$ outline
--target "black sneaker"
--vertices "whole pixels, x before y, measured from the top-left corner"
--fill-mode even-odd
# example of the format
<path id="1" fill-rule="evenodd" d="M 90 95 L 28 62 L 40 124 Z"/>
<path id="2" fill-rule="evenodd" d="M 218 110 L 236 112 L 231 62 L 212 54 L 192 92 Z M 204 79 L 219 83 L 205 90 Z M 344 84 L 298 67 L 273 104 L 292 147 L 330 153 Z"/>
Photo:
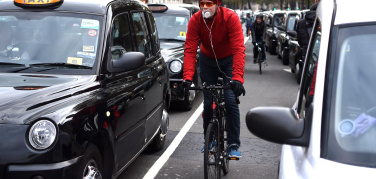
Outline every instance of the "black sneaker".
<path id="1" fill-rule="evenodd" d="M 254 59 L 253 62 L 255 65 L 257 63 L 257 59 Z"/>

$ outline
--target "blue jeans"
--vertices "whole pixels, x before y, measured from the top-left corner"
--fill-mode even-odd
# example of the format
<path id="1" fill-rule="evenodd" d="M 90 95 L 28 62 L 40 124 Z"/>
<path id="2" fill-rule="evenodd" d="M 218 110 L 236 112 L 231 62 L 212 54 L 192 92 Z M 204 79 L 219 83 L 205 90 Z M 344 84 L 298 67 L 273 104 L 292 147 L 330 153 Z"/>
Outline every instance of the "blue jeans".
<path id="1" fill-rule="evenodd" d="M 221 72 L 219 71 L 218 67 L 225 73 L 228 78 L 222 75 L 223 81 L 225 85 L 229 83 L 232 77 L 233 67 L 233 58 L 232 56 L 221 59 L 218 60 L 218 66 L 217 64 L 215 59 L 208 58 L 200 52 L 199 54 L 200 76 L 203 83 L 205 82 L 208 85 L 212 84 L 216 84 Z M 224 92 L 224 96 L 226 112 L 227 132 L 227 143 L 230 145 L 236 144 L 234 145 L 240 146 L 240 117 L 238 104 L 236 102 L 236 97 L 234 93 L 231 89 L 226 89 Z M 204 109 L 203 114 L 204 126 L 204 135 L 206 134 L 206 130 L 213 115 L 212 108 L 211 100 L 211 96 L 212 96 L 210 92 L 204 91 Z"/>
<path id="2" fill-rule="evenodd" d="M 248 31 L 251 30 L 251 24 L 247 25 L 246 26 L 246 34 L 248 38 Z"/>

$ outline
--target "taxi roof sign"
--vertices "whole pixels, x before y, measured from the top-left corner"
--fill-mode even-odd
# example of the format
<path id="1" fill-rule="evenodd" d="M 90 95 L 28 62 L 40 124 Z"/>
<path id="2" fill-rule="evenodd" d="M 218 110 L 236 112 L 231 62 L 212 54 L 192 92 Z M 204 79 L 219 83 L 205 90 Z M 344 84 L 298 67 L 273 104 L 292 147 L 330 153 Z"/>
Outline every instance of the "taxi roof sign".
<path id="1" fill-rule="evenodd" d="M 63 3 L 63 0 L 14 0 L 14 3 L 19 6 L 30 7 L 41 7 L 52 6 L 57 5 Z"/>
<path id="2" fill-rule="evenodd" d="M 164 12 L 168 10 L 168 7 L 166 5 L 156 4 L 151 4 L 147 6 L 149 7 L 149 9 L 154 12 Z"/>

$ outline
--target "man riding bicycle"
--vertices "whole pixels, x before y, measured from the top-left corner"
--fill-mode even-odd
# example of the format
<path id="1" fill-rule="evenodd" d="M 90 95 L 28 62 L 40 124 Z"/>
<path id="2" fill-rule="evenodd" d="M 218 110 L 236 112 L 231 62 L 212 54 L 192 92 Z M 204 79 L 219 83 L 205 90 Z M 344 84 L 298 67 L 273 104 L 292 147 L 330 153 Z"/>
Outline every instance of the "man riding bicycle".
<path id="1" fill-rule="evenodd" d="M 265 23 L 264 23 L 262 14 L 258 14 L 255 21 L 252 25 L 252 29 L 251 27 L 252 33 L 252 42 L 254 46 L 253 53 L 254 51 L 254 63 L 257 63 L 258 51 L 256 44 L 256 42 L 261 49 L 263 62 L 264 60 L 264 63 L 266 59 L 265 50 L 265 45 L 264 47 L 265 42 L 266 28 Z"/>
<path id="2" fill-rule="evenodd" d="M 208 85 L 212 85 L 216 84 L 219 76 L 222 75 L 224 84 L 232 84 L 232 90 L 228 89 L 225 90 L 225 106 L 227 115 L 227 140 L 230 150 L 229 157 L 241 158 L 241 154 L 238 149 L 240 145 L 240 117 L 238 105 L 235 98 L 246 92 L 243 86 L 244 78 L 245 53 L 244 38 L 242 28 L 239 18 L 236 13 L 229 9 L 221 7 L 221 0 L 200 0 L 200 6 L 201 10 L 193 15 L 189 22 L 185 45 L 184 60 L 184 73 L 183 78 L 184 82 L 184 86 L 190 86 L 195 70 L 195 62 L 199 41 L 201 42 L 200 47 L 201 51 L 199 54 L 200 76 L 202 81 Z M 203 113 L 204 127 L 204 135 L 210 120 L 213 116 L 212 112 L 211 95 L 209 91 L 204 91 L 204 109 Z"/>

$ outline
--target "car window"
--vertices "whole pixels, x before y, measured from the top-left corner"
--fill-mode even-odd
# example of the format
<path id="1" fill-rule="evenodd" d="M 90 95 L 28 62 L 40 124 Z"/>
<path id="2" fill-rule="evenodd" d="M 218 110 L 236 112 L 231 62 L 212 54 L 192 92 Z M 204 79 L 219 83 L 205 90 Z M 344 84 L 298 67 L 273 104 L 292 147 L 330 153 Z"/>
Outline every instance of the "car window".
<path id="1" fill-rule="evenodd" d="M 159 38 L 162 39 L 172 39 L 185 40 L 186 38 L 187 29 L 189 20 L 189 16 L 188 15 L 180 14 L 176 14 L 158 13 L 154 13 L 154 16 L 156 20 L 157 29 L 159 30 Z"/>
<path id="2" fill-rule="evenodd" d="M 287 25 L 288 25 L 286 29 L 288 30 L 286 31 L 293 31 L 294 29 L 296 19 L 296 15 L 291 15 L 287 20 Z"/>
<path id="3" fill-rule="evenodd" d="M 376 150 L 376 144 L 374 140 L 376 136 L 376 97 L 375 93 L 376 89 L 376 73 L 375 69 L 376 65 L 376 51 L 374 50 L 376 38 L 376 25 L 358 26 L 350 26 L 339 28 L 336 48 L 333 48 L 333 53 L 336 53 L 333 63 L 336 68 L 330 68 L 334 73 L 334 77 L 329 79 L 329 83 L 333 85 L 326 92 L 332 95 L 326 99 L 330 107 L 329 113 L 331 117 L 326 120 L 330 120 L 329 127 L 329 136 L 327 144 L 327 158 L 331 160 L 348 164 L 374 167 Z"/>
<path id="4" fill-rule="evenodd" d="M 129 27 L 128 13 L 127 15 L 126 13 L 117 16 L 114 18 L 111 31 L 111 36 L 110 45 L 111 49 L 112 59 L 116 59 L 120 58 L 123 53 L 133 51 L 132 46 L 132 40 L 131 33 Z"/>
<path id="5" fill-rule="evenodd" d="M 300 117 L 303 118 L 305 117 L 306 108 L 308 108 L 312 102 L 313 101 L 315 85 L 315 81 L 317 69 L 317 65 L 319 54 L 320 45 L 321 39 L 321 33 L 320 24 L 318 20 L 317 19 L 314 31 L 314 36 L 310 44 L 307 60 L 304 65 L 304 69 L 303 74 L 302 76 L 303 80 L 300 87 L 300 91 L 299 104 L 298 112 Z"/>
<path id="6" fill-rule="evenodd" d="M 153 42 L 153 46 L 152 50 L 153 54 L 156 54 L 159 50 L 159 41 L 157 29 L 154 16 L 150 13 L 148 13 L 148 16 L 150 24 L 151 37 Z"/>
<path id="7" fill-rule="evenodd" d="M 143 12 L 133 12 L 132 15 L 133 27 L 135 34 L 136 47 L 138 51 L 144 53 L 144 54 L 146 58 L 150 58 L 152 56 L 151 49 L 151 42 L 150 35 L 149 35 L 146 21 L 145 16 Z"/>
<path id="8" fill-rule="evenodd" d="M 89 70 L 93 68 L 98 56 L 98 46 L 101 35 L 101 17 L 79 14 L 72 14 L 52 12 L 47 12 L 43 14 L 34 12 L 16 13 L 18 12 L 8 12 L 6 13 L 0 13 L 0 63 L 10 63 L 17 64 L 18 68 L 22 66 L 28 68 L 30 73 L 32 69 L 34 74 L 36 68 L 50 68 L 47 70 L 37 70 L 44 73 L 72 74 L 81 73 L 80 71 Z M 0 66 L 0 71 L 12 71 L 11 68 Z"/>
<path id="9" fill-rule="evenodd" d="M 284 24 L 282 23 L 286 20 L 285 19 L 283 14 L 275 14 L 274 17 L 274 22 L 273 20 L 274 27 L 278 27 L 279 26 Z"/>

